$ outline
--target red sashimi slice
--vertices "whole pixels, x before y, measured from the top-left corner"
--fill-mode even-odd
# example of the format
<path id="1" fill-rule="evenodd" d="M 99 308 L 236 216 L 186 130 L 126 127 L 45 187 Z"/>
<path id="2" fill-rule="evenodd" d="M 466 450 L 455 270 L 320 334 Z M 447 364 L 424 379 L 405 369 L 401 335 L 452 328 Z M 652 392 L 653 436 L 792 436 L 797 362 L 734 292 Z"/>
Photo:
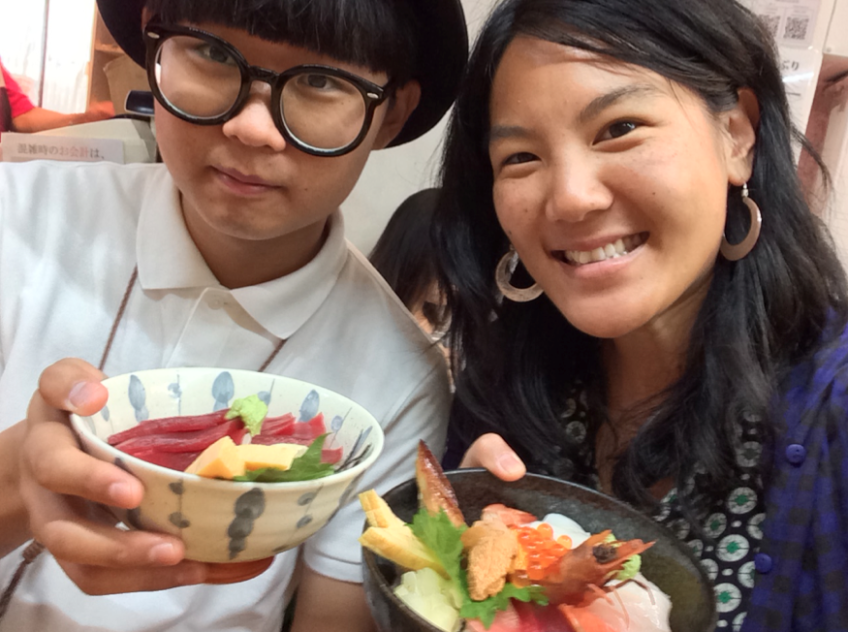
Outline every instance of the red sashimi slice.
<path id="1" fill-rule="evenodd" d="M 326 433 L 326 429 L 323 418 L 324 414 L 320 413 L 307 422 L 298 422 L 290 415 L 269 419 L 264 422 L 260 433 L 252 438 L 252 442 L 267 445 L 278 443 L 292 443 L 304 445 L 308 445 L 319 436 Z"/>
<path id="2" fill-rule="evenodd" d="M 294 423 L 292 437 L 300 439 L 309 440 L 310 442 L 319 436 L 326 433 L 326 426 L 325 428 L 323 413 L 319 413 L 307 422 Z"/>
<path id="3" fill-rule="evenodd" d="M 294 414 L 288 413 L 278 417 L 269 417 L 264 420 L 261 429 L 261 435 L 282 435 L 291 434 L 294 425 L 296 421 Z"/>
<path id="4" fill-rule="evenodd" d="M 466 629 L 475 632 L 575 632 L 575 628 L 571 626 L 556 607 L 550 606 L 545 607 L 513 600 L 506 610 L 497 612 L 492 625 L 486 630 L 481 621 L 472 619 L 466 620 Z"/>
<path id="5" fill-rule="evenodd" d="M 186 468 L 197 459 L 201 452 L 188 452 L 176 453 L 162 452 L 154 450 L 147 450 L 131 455 L 147 462 L 180 471 L 185 471 Z"/>
<path id="6" fill-rule="evenodd" d="M 127 440 L 115 446 L 117 449 L 135 456 L 136 453 L 154 450 L 162 452 L 194 452 L 201 451 L 225 435 L 229 435 L 236 444 L 240 443 L 245 431 L 244 424 L 239 417 L 207 429 L 193 432 L 158 434 L 138 437 Z"/>
<path id="7" fill-rule="evenodd" d="M 288 438 L 284 436 L 267 435 L 262 433 L 252 437 L 250 443 L 258 445 L 271 445 L 287 443 L 296 443 L 300 445 L 305 445 L 298 442 L 288 440 Z"/>
<path id="8" fill-rule="evenodd" d="M 622 622 L 622 627 L 614 627 L 597 615 L 585 608 L 576 607 L 565 604 L 560 604 L 558 609 L 571 625 L 575 632 L 618 632 L 624 628 Z"/>
<path id="9" fill-rule="evenodd" d="M 522 632 L 527 632 L 531 630 L 534 632 L 575 632 L 574 627 L 564 618 L 562 613 L 555 606 L 541 606 L 531 603 L 525 603 L 517 601 L 513 601 L 514 606 L 520 617 L 522 622 Z"/>
<path id="10" fill-rule="evenodd" d="M 200 431 L 224 423 L 227 409 L 203 415 L 181 416 L 146 420 L 129 429 L 111 435 L 107 440 L 109 444 L 114 446 L 124 441 L 138 437 L 166 433 Z"/>
<path id="11" fill-rule="evenodd" d="M 322 462 L 334 465 L 340 461 L 343 455 L 343 450 L 340 446 L 336 448 L 322 448 Z"/>

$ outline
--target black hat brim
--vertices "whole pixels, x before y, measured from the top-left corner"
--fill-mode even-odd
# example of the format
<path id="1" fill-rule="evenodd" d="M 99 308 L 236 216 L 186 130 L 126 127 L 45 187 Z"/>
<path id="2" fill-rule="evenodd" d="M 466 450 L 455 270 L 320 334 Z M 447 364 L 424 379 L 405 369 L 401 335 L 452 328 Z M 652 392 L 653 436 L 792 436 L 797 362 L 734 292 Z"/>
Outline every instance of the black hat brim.
<path id="1" fill-rule="evenodd" d="M 415 16 L 421 44 L 412 76 L 421 84 L 421 100 L 401 131 L 388 146 L 396 146 L 412 141 L 430 130 L 441 120 L 455 99 L 463 74 L 468 53 L 468 38 L 466 22 L 460 0 L 410 0 Z M 141 19 L 145 0 L 96 0 L 103 21 L 116 42 L 128 56 L 141 66 L 145 66 L 145 47 L 143 39 Z"/>

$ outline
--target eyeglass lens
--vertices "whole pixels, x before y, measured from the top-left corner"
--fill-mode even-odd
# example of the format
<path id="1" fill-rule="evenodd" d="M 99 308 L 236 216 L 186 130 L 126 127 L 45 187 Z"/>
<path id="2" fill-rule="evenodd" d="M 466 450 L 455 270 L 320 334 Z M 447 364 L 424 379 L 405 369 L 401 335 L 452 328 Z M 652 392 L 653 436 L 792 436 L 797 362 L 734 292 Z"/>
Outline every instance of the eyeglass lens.
<path id="1" fill-rule="evenodd" d="M 241 67 L 227 49 L 215 43 L 191 36 L 180 35 L 167 38 L 160 46 L 154 72 L 159 91 L 173 109 L 195 119 L 214 119 L 228 112 L 237 101 L 242 85 Z M 290 134 L 302 143 L 316 148 L 329 150 L 342 148 L 353 142 L 360 133 L 365 122 L 367 107 L 365 99 L 359 89 L 349 80 L 314 69 L 307 69 L 288 78 L 282 90 L 279 103 L 271 106 L 278 107 Z"/>

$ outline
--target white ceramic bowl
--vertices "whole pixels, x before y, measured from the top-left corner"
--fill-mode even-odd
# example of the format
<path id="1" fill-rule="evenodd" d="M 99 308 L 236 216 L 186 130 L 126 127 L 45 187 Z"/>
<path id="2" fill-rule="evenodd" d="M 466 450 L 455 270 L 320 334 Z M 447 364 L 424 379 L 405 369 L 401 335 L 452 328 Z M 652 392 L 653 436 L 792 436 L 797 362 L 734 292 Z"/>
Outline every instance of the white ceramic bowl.
<path id="1" fill-rule="evenodd" d="M 113 509 L 117 518 L 132 528 L 171 533 L 185 541 L 187 559 L 209 562 L 241 562 L 264 558 L 297 546 L 321 528 L 354 492 L 355 483 L 383 449 L 383 431 L 376 419 L 358 404 L 327 389 L 294 379 L 257 372 L 214 368 L 178 368 L 149 370 L 112 377 L 102 381 L 110 393 L 105 409 L 91 417 L 70 416 L 85 452 L 123 468 L 141 480 L 146 490 L 140 507 L 131 510 Z M 234 482 L 200 477 L 145 462 L 108 445 L 107 438 L 146 419 L 207 413 L 229 407 L 233 399 L 256 394 L 268 404 L 268 417 L 292 413 L 299 419 L 307 419 L 322 411 L 329 433 L 324 447 L 343 447 L 343 456 L 334 475 L 310 481 L 283 483 Z"/>

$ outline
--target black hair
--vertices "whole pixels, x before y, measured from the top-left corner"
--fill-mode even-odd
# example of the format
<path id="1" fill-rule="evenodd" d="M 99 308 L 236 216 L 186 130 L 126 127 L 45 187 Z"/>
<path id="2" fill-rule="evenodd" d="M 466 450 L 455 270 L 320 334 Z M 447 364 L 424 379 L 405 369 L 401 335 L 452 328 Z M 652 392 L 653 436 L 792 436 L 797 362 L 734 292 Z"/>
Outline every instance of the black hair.
<path id="1" fill-rule="evenodd" d="M 207 22 L 242 29 L 253 35 L 269 41 L 290 43 L 339 60 L 387 73 L 395 86 L 404 84 L 410 79 L 418 48 L 417 33 L 409 3 L 392 0 L 147 0 L 145 7 L 166 24 Z"/>
<path id="2" fill-rule="evenodd" d="M 426 305 L 426 299 L 437 280 L 436 255 L 430 231 L 439 195 L 439 188 L 430 188 L 416 192 L 404 200 L 394 212 L 369 256 L 370 261 L 407 308 L 413 311 L 422 306 L 426 308 L 423 313 L 434 327 L 441 325 L 444 317 L 439 307 L 431 308 Z"/>
<path id="3" fill-rule="evenodd" d="M 560 424 L 567 384 L 584 384 L 598 414 L 588 425 L 591 440 L 606 417 L 599 340 L 575 329 L 546 297 L 522 304 L 500 299 L 494 280 L 495 267 L 510 245 L 497 220 L 492 199 L 493 176 L 488 154 L 489 100 L 494 73 L 508 44 L 520 33 L 650 69 L 696 93 L 714 114 L 735 106 L 739 88 L 751 89 L 761 108 L 749 194 L 763 212 L 762 232 L 752 253 L 736 263 L 718 257 L 708 293 L 692 329 L 682 377 L 635 414 L 645 422 L 613 469 L 614 494 L 643 508 L 654 505 L 648 490 L 654 483 L 671 476 L 682 491 L 698 472 L 703 485 L 680 499 L 688 516 L 723 498 L 736 476 L 735 450 L 740 420 L 760 420 L 758 429 L 768 445 L 781 421 L 770 416 L 770 405 L 788 368 L 812 351 L 830 325 L 844 325 L 848 316 L 846 280 L 825 228 L 807 207 L 793 161 L 793 126 L 772 40 L 753 14 L 733 0 L 506 0 L 491 14 L 474 48 L 461 94 L 452 115 L 442 169 L 443 196 L 434 219 L 452 322 L 448 338 L 456 377 L 455 434 L 467 442 L 483 432 L 500 432 L 535 471 L 584 482 L 571 465 L 581 459 Z M 728 191 L 727 236 L 735 244 L 747 232 L 748 214 L 741 203 L 738 187 Z M 516 286 L 527 275 L 519 265 Z"/>

